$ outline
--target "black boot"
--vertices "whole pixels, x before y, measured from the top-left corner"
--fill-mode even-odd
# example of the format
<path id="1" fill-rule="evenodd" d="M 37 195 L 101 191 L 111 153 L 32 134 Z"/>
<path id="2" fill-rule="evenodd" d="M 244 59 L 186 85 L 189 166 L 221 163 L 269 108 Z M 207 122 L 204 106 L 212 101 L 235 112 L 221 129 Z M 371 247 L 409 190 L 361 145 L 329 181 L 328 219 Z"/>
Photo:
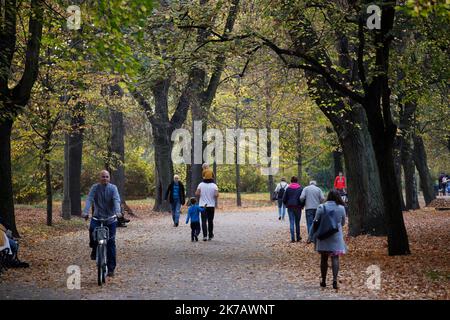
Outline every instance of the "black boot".
<path id="1" fill-rule="evenodd" d="M 333 280 L 333 289 L 338 289 L 337 281 L 335 280 Z"/>

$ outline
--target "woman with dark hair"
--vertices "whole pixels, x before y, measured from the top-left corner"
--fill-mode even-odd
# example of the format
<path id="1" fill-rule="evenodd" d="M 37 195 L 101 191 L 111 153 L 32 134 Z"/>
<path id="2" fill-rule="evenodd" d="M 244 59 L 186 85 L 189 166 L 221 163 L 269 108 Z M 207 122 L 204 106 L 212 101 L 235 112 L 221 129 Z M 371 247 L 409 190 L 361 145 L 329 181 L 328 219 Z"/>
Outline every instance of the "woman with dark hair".
<path id="1" fill-rule="evenodd" d="M 329 192 L 325 203 L 320 205 L 317 210 L 314 220 L 314 232 L 311 233 L 307 242 L 315 242 L 315 250 L 321 254 L 321 275 L 322 279 L 319 286 L 326 287 L 326 278 L 328 267 L 328 257 L 331 257 L 333 277 L 333 288 L 338 290 L 337 279 L 339 268 L 339 256 L 346 253 L 346 247 L 342 229 L 345 224 L 345 219 L 346 215 L 343 201 L 338 191 L 334 189 Z M 329 231 L 324 233 L 323 231 Z"/>

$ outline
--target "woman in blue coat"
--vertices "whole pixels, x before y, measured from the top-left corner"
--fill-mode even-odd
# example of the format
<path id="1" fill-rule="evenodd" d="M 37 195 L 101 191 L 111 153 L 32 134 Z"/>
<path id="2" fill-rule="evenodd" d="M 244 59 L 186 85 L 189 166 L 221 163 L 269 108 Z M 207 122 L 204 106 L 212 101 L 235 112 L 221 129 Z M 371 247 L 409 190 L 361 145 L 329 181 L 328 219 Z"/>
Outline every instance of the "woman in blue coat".
<path id="1" fill-rule="evenodd" d="M 345 224 L 346 215 L 343 201 L 337 190 L 331 190 L 328 195 L 325 203 L 320 205 L 317 210 L 316 215 L 314 219 L 315 231 L 311 233 L 308 242 L 315 242 L 315 250 L 321 254 L 321 272 L 322 280 L 320 284 L 322 287 L 326 287 L 326 278 L 328 267 L 328 257 L 331 257 L 333 276 L 333 288 L 338 290 L 337 279 L 339 268 L 339 256 L 345 254 L 347 249 L 344 240 L 343 231 L 342 229 Z M 328 230 L 328 231 L 333 230 L 325 237 L 319 233 Z M 326 227 L 324 228 L 325 223 Z"/>

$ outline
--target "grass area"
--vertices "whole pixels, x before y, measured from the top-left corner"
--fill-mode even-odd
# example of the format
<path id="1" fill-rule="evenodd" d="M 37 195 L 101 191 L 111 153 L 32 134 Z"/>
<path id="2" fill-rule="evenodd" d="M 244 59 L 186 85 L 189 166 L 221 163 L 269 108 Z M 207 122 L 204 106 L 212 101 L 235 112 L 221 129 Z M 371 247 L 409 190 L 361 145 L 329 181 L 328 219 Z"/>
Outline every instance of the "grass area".
<path id="1" fill-rule="evenodd" d="M 259 193 L 241 193 L 241 199 L 243 200 L 256 201 L 269 201 L 269 194 L 266 192 L 263 192 Z M 220 193 L 220 198 L 227 199 L 236 199 L 236 193 L 234 192 L 232 193 Z"/>

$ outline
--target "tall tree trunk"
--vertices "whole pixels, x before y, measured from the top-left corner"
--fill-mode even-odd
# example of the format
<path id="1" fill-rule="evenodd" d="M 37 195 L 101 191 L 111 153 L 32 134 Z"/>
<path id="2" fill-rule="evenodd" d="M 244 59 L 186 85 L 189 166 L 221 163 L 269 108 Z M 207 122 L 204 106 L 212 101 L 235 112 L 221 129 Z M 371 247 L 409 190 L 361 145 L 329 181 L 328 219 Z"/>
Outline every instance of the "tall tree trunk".
<path id="1" fill-rule="evenodd" d="M 44 5 L 43 1 L 35 0 L 30 1 L 30 6 L 28 24 L 28 31 L 24 36 L 28 39 L 24 56 L 25 60 L 23 64 L 23 72 L 21 78 L 12 89 L 7 86 L 13 76 L 17 80 L 17 75 L 11 68 L 14 55 L 16 51 L 17 29 L 17 20 L 19 8 L 16 0 L 11 1 L 2 1 L 2 9 L 0 26 L 0 114 L 2 114 L 0 122 L 0 215 L 6 225 L 13 233 L 14 237 L 19 237 L 15 222 L 14 205 L 12 185 L 11 162 L 11 154 L 10 139 L 13 122 L 18 113 L 24 109 L 30 98 L 32 88 L 37 78 L 39 69 L 39 59 L 40 45 L 42 34 Z"/>
<path id="2" fill-rule="evenodd" d="M 167 189 L 173 178 L 173 164 L 171 155 L 172 145 L 171 136 L 173 129 L 168 117 L 168 92 L 170 84 L 170 79 L 161 79 L 160 81 L 156 82 L 152 89 L 155 102 L 155 114 L 149 117 L 152 127 L 152 134 L 154 139 L 155 157 L 155 164 L 157 172 L 156 181 L 156 191 L 154 211 L 170 211 L 170 206 L 168 202 L 164 200 L 164 196 Z"/>
<path id="3" fill-rule="evenodd" d="M 192 102 L 191 109 L 191 113 L 193 122 L 192 125 L 192 138 L 191 145 L 193 148 L 191 154 L 191 175 L 190 179 L 191 185 L 191 193 L 194 194 L 200 182 L 202 182 L 202 174 L 203 152 L 205 143 L 203 140 L 203 136 L 204 128 L 206 125 L 206 120 L 203 116 L 203 111 L 201 107 L 196 100 Z"/>
<path id="4" fill-rule="evenodd" d="M 110 149 L 114 157 L 113 167 L 111 171 L 111 182 L 117 186 L 120 195 L 121 203 L 125 203 L 125 198 L 126 198 L 124 186 L 125 186 L 125 172 L 124 168 L 125 160 L 124 139 L 125 131 L 124 133 L 123 113 L 112 109 L 110 114 L 111 120 L 111 142 Z"/>
<path id="5" fill-rule="evenodd" d="M 47 211 L 47 226 L 52 226 L 52 193 L 51 178 L 51 174 L 50 161 L 47 157 L 47 155 L 46 154 L 45 165 L 46 186 Z"/>
<path id="6" fill-rule="evenodd" d="M 342 152 L 337 150 L 334 150 L 332 154 L 333 155 L 334 171 L 334 177 L 335 177 L 339 175 L 339 172 L 343 172 L 342 157 Z"/>
<path id="7" fill-rule="evenodd" d="M 214 180 L 216 184 L 218 184 L 217 175 L 217 164 L 215 160 L 214 160 L 213 164 L 213 168 Z M 219 198 L 216 198 L 215 205 L 216 208 L 218 208 L 219 200 Z"/>
<path id="8" fill-rule="evenodd" d="M 82 155 L 84 130 L 83 128 L 85 121 L 84 115 L 85 109 L 85 105 L 79 102 L 75 107 L 71 119 L 71 125 L 72 131 L 69 137 L 69 164 L 70 180 L 69 189 L 71 208 L 71 215 L 80 216 L 82 211 L 81 204 L 81 177 Z"/>
<path id="9" fill-rule="evenodd" d="M 64 220 L 70 220 L 71 216 L 71 208 L 69 188 L 70 183 L 69 160 L 69 134 L 67 133 L 65 134 L 64 153 L 64 164 L 63 191 L 62 212 L 62 216 Z"/>
<path id="10" fill-rule="evenodd" d="M 347 180 L 347 191 L 349 199 L 349 235 L 354 236 L 362 234 L 368 234 L 376 236 L 387 235 L 387 228 L 384 213 L 383 199 L 379 177 L 378 167 L 367 127 L 367 120 L 364 119 L 365 115 L 361 107 L 354 107 L 353 112 L 354 120 L 363 125 L 360 129 L 353 127 L 351 124 L 345 129 L 338 127 L 338 135 L 343 149 Z"/>
<path id="11" fill-rule="evenodd" d="M 235 182 L 236 192 L 236 204 L 238 207 L 242 206 L 241 194 L 241 190 L 240 186 L 241 184 L 240 171 L 240 166 L 237 160 L 237 154 L 236 156 L 235 174 L 236 178 Z"/>
<path id="12" fill-rule="evenodd" d="M 270 168 L 272 167 L 272 163 L 271 159 L 272 157 L 272 150 L 271 131 L 272 119 L 271 121 L 272 115 L 271 100 L 270 93 L 265 95 L 268 99 L 267 98 L 266 105 L 265 124 L 267 135 L 267 144 L 266 142 L 267 149 L 267 153 L 269 158 L 268 167 Z M 272 174 L 269 174 L 267 184 L 268 182 L 268 193 L 269 201 L 272 201 L 272 194 L 275 188 L 274 182 L 274 178 Z"/>
<path id="13" fill-rule="evenodd" d="M 396 175 L 397 183 L 399 187 L 401 199 L 401 204 L 402 212 L 406 208 L 405 204 L 402 189 L 403 191 L 402 182 L 402 159 L 401 155 L 402 151 L 402 142 L 403 138 L 400 136 L 396 136 L 396 138 L 394 142 L 394 163 Z"/>
<path id="14" fill-rule="evenodd" d="M 297 175 L 300 183 L 302 179 L 302 148 L 301 129 L 301 122 L 299 121 L 297 121 L 296 126 L 296 134 L 297 154 L 296 158 L 297 164 Z"/>
<path id="15" fill-rule="evenodd" d="M 163 132 L 159 133 L 157 132 L 164 129 L 157 127 L 159 126 L 152 126 L 155 144 L 155 164 L 157 172 L 156 179 L 156 188 L 155 203 L 153 211 L 170 211 L 170 206 L 168 202 L 164 201 L 164 196 L 167 189 L 173 178 L 173 164 L 171 158 L 171 141 L 167 141 L 167 135 Z"/>
<path id="16" fill-rule="evenodd" d="M 381 18 L 383 22 L 381 25 L 381 29 L 376 31 L 374 37 L 374 44 L 376 48 L 375 61 L 375 66 L 379 72 L 365 88 L 364 105 L 369 125 L 369 130 L 377 161 L 384 202 L 388 228 L 388 255 L 403 255 L 410 254 L 409 243 L 401 206 L 400 190 L 397 182 L 396 173 L 394 162 L 394 141 L 397 130 L 396 126 L 393 122 L 392 118 L 390 101 L 391 97 L 391 91 L 389 87 L 389 60 L 390 44 L 391 40 L 390 35 L 393 26 L 395 15 L 395 9 L 394 4 L 390 3 L 386 0 L 382 9 Z"/>
<path id="17" fill-rule="evenodd" d="M 423 141 L 421 137 L 417 135 L 413 135 L 414 149 L 414 161 L 420 177 L 420 183 L 426 205 L 427 205 L 436 198 L 433 186 L 433 181 L 431 177 L 427 163 L 427 157 Z"/>
<path id="18" fill-rule="evenodd" d="M 11 147 L 10 140 L 13 122 L 9 119 L 5 119 L 0 122 L 0 197 L 0 216 L 6 227 L 12 231 L 14 236 L 18 237 L 19 235 L 16 227 L 14 209 L 12 182 L 11 161 Z"/>
<path id="19" fill-rule="evenodd" d="M 188 199 L 194 196 L 191 191 L 191 166 L 190 164 L 186 164 L 186 195 Z"/>
<path id="20" fill-rule="evenodd" d="M 405 199 L 406 197 L 405 206 L 405 210 L 415 210 L 420 208 L 418 201 L 417 186 L 415 175 L 415 167 L 413 159 L 413 149 L 411 145 L 411 141 L 409 135 L 404 137 L 402 147 L 402 164 L 404 173 L 405 189 Z"/>
<path id="21" fill-rule="evenodd" d="M 203 132 L 207 131 L 208 114 L 220 83 L 220 79 L 225 65 L 226 57 L 224 52 L 220 52 L 211 64 L 213 67 L 213 71 L 208 80 L 207 77 L 207 72 L 203 69 L 194 67 L 192 71 L 195 81 L 192 87 L 193 97 L 191 106 L 192 118 L 193 122 L 201 120 L 202 124 Z M 240 0 L 231 0 L 229 9 L 222 35 L 225 39 L 233 30 L 239 7 Z M 195 190 L 202 179 L 202 169 L 201 164 L 192 163 L 191 172 L 191 191 L 195 191 Z M 203 45 L 209 35 L 209 31 L 204 29 L 198 29 L 197 44 L 199 45 Z M 201 0 L 199 4 L 204 5 L 208 2 L 205 0 Z M 206 145 L 206 142 L 202 141 L 202 151 Z"/>
<path id="22" fill-rule="evenodd" d="M 241 191 L 240 166 L 239 162 L 240 150 L 239 143 L 240 139 L 239 118 L 239 109 L 238 111 L 239 106 L 240 105 L 236 104 L 235 111 L 235 128 L 237 135 L 236 133 L 235 139 L 236 151 L 235 156 L 236 154 L 235 161 L 235 175 L 236 197 L 236 204 L 238 207 L 242 206 L 241 195 Z"/>

